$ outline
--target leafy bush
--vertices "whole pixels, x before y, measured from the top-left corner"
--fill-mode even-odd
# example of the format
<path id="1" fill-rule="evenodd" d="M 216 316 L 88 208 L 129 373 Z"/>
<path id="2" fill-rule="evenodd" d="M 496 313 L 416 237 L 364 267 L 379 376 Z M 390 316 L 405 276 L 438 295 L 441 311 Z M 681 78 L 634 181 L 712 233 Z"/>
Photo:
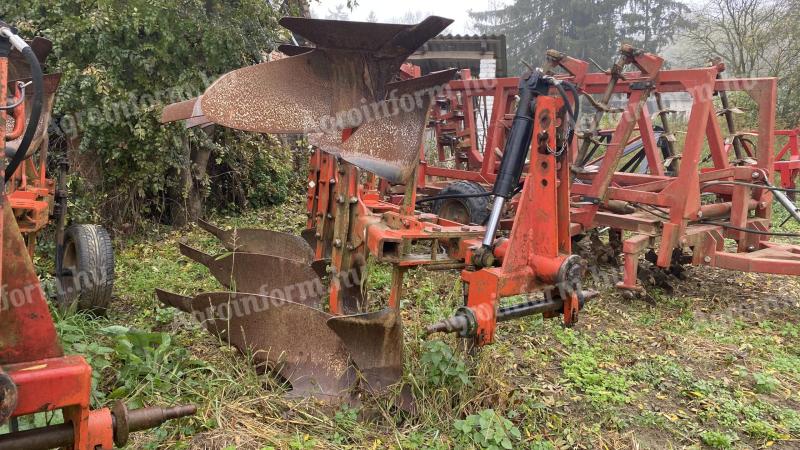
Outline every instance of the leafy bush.
<path id="1" fill-rule="evenodd" d="M 452 385 L 469 385 L 470 381 L 463 361 L 455 356 L 449 346 L 445 343 L 441 341 L 428 341 L 423 346 L 423 353 L 421 358 L 421 362 L 425 367 L 427 379 L 433 384 L 437 386 Z"/>
<path id="2" fill-rule="evenodd" d="M 191 357 L 187 349 L 172 344 L 172 339 L 169 334 L 129 330 L 124 327 L 115 326 L 104 329 L 106 333 L 115 335 L 116 344 L 114 348 L 115 355 L 121 362 L 116 377 L 118 387 L 108 396 L 113 399 L 125 398 L 137 393 L 164 392 L 173 392 L 181 384 L 199 382 L 189 377 L 190 372 L 197 374 L 197 370 L 207 367 L 206 363 Z"/>
<path id="3" fill-rule="evenodd" d="M 458 447 L 463 448 L 474 447 L 491 450 L 510 449 L 515 448 L 514 443 L 521 441 L 521 432 L 512 422 L 492 409 L 486 409 L 475 415 L 469 415 L 465 420 L 455 420 L 454 425 Z"/>
<path id="4" fill-rule="evenodd" d="M 277 18 L 290 11 L 280 11 L 273 3 L 260 0 L 215 0 L 201 1 L 145 0 L 30 0 L 23 2 L 5 2 L 0 5 L 0 18 L 18 26 L 25 37 L 44 36 L 54 42 L 54 53 L 48 61 L 48 72 L 63 72 L 63 77 L 55 107 L 55 115 L 61 139 L 54 138 L 52 145 L 54 152 L 70 147 L 70 161 L 81 182 L 72 183 L 88 201 L 78 200 L 73 206 L 88 208 L 74 212 L 85 218 L 103 217 L 118 224 L 135 223 L 144 218 L 159 218 L 184 200 L 186 185 L 178 174 L 187 169 L 197 152 L 212 152 L 212 158 L 238 176 L 242 160 L 249 161 L 241 184 L 246 185 L 245 194 L 257 193 L 255 204 L 280 202 L 285 196 L 291 161 L 284 150 L 272 155 L 268 147 L 281 147 L 276 141 L 259 137 L 241 137 L 245 134 L 218 130 L 210 137 L 200 130 L 186 130 L 179 124 L 164 126 L 159 121 L 162 105 L 197 96 L 219 75 L 239 67 L 263 61 L 266 54 L 286 38 L 277 23 Z M 218 187 L 207 179 L 200 179 L 206 191 Z"/>

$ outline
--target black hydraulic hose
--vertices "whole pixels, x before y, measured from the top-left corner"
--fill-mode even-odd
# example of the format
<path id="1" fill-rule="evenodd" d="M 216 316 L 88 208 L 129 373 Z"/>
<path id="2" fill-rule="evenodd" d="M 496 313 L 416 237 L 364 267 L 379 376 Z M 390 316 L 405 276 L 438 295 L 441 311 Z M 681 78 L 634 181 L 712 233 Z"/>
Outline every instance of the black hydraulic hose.
<path id="1" fill-rule="evenodd" d="M 455 199 L 472 198 L 488 197 L 494 195 L 490 192 L 483 192 L 481 193 L 475 193 L 453 194 L 446 194 L 434 196 L 431 196 L 416 200 L 416 204 L 431 202 L 439 200 Z"/>
<path id="2" fill-rule="evenodd" d="M 569 126 L 566 135 L 566 146 L 570 146 L 573 140 L 580 112 L 580 97 L 576 87 L 572 84 L 567 82 L 555 83 L 556 88 L 563 100 L 569 117 Z M 562 85 L 566 85 L 571 92 L 575 106 L 573 110 L 565 90 Z"/>
<path id="3" fill-rule="evenodd" d="M 574 104 L 574 120 L 577 124 L 577 122 L 580 116 L 580 94 L 577 89 L 577 87 L 572 83 L 566 82 L 561 83 L 566 86 L 568 90 L 570 90 L 573 96 Z"/>
<path id="4" fill-rule="evenodd" d="M 8 182 L 18 167 L 26 157 L 29 149 L 37 131 L 42 112 L 44 100 L 44 82 L 42 69 L 36 56 L 30 46 L 27 45 L 20 51 L 30 66 L 34 91 L 30 117 L 22 140 L 17 150 L 6 169 L 4 182 Z"/>
<path id="5" fill-rule="evenodd" d="M 567 95 L 565 90 L 561 84 L 562 83 L 556 83 L 555 86 L 560 95 L 564 101 L 564 105 L 567 112 L 570 120 L 570 124 L 574 126 L 576 120 L 576 116 L 571 105 L 570 104 L 569 99 Z"/>
<path id="6" fill-rule="evenodd" d="M 416 200 L 415 204 L 419 204 L 431 202 L 439 200 L 457 199 L 472 198 L 477 198 L 493 196 L 494 194 L 491 192 L 483 192 L 479 193 L 450 194 L 446 194 L 431 196 Z M 524 186 L 524 183 L 520 183 L 512 192 L 512 197 L 516 195 L 521 192 Z"/>

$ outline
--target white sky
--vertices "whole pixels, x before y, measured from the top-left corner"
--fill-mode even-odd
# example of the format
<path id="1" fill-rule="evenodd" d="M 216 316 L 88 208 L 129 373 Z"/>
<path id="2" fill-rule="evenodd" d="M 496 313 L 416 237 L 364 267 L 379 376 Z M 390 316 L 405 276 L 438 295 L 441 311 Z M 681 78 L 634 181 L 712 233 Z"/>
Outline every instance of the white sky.
<path id="1" fill-rule="evenodd" d="M 476 11 L 483 11 L 491 8 L 495 5 L 502 5 L 506 0 L 358 0 L 358 4 L 349 14 L 349 20 L 360 21 L 365 21 L 373 10 L 379 22 L 399 22 L 401 18 L 409 12 L 423 16 L 434 15 L 450 18 L 456 21 L 444 32 L 451 34 L 464 34 L 473 32 L 468 14 L 469 10 Z M 345 5 L 344 11 L 348 11 L 346 7 L 346 0 L 311 0 L 311 10 L 313 17 L 324 18 L 329 15 L 329 11 L 336 11 L 338 5 Z"/>

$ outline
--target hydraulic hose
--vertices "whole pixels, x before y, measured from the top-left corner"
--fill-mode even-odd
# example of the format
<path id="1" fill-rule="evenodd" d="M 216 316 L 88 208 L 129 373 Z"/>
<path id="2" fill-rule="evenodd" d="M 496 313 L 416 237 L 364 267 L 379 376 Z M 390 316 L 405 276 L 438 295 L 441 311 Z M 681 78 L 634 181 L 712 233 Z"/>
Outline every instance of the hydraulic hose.
<path id="1" fill-rule="evenodd" d="M 5 26 L 0 29 L 0 36 L 8 39 L 16 50 L 20 51 L 30 66 L 33 85 L 34 90 L 30 116 L 27 127 L 20 144 L 16 152 L 7 166 L 5 174 L 5 182 L 8 182 L 18 167 L 26 157 L 29 149 L 38 129 L 43 107 L 44 99 L 44 86 L 43 73 L 37 57 L 29 45 L 9 28 Z"/>

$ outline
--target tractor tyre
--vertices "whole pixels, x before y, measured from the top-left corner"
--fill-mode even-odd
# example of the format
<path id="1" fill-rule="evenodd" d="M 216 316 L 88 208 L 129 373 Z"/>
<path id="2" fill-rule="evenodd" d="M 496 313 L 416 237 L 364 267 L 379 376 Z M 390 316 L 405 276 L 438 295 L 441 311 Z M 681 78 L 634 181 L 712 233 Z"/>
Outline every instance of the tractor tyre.
<path id="1" fill-rule="evenodd" d="M 57 300 L 60 306 L 67 308 L 74 304 L 77 310 L 91 312 L 97 314 L 104 314 L 111 301 L 115 272 L 115 263 L 111 238 L 106 230 L 100 225 L 71 225 L 65 232 L 63 254 L 61 263 L 62 271 L 57 277 Z"/>
<path id="2" fill-rule="evenodd" d="M 433 207 L 433 212 L 441 217 L 445 219 L 464 224 L 472 224 L 481 225 L 485 223 L 490 213 L 489 207 L 490 203 L 489 199 L 483 186 L 475 182 L 469 181 L 458 181 L 448 185 L 437 194 L 437 196 L 452 195 L 477 195 L 474 197 L 443 199 L 435 201 Z"/>

